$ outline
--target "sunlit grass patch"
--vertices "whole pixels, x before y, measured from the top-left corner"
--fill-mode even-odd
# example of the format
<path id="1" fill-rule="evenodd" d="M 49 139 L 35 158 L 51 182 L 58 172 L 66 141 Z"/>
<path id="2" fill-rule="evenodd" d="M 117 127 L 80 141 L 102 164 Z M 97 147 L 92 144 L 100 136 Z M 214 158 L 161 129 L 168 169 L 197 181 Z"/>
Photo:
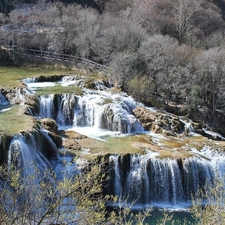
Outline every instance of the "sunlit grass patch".
<path id="1" fill-rule="evenodd" d="M 54 75 L 69 74 L 72 72 L 68 70 L 57 69 L 51 68 L 31 67 L 12 67 L 14 66 L 6 67 L 0 66 L 0 88 L 4 88 L 21 87 L 23 86 L 23 83 L 21 81 L 22 79 L 32 77 L 36 77 L 42 75 L 47 76 Z"/>
<path id="2" fill-rule="evenodd" d="M 79 140 L 79 145 L 80 145 L 82 149 L 87 149 L 90 150 L 85 152 L 81 151 L 78 151 L 80 152 L 82 156 L 84 152 L 84 154 L 89 153 L 93 155 L 98 154 L 96 155 L 103 154 L 126 154 L 128 153 L 133 154 L 138 153 L 143 154 L 144 150 L 132 144 L 135 141 L 139 138 L 135 135 L 120 137 L 105 137 L 103 142 L 99 140 L 88 138 L 86 138 Z"/>
<path id="3" fill-rule="evenodd" d="M 16 134 L 22 131 L 27 131 L 32 130 L 33 126 L 33 121 L 34 121 L 33 117 L 29 116 L 24 114 L 25 108 L 25 106 L 15 105 L 9 105 L 6 107 L 10 110 L 0 112 L 0 133 Z"/>
<path id="4" fill-rule="evenodd" d="M 37 88 L 35 91 L 37 95 L 55 94 L 72 93 L 76 94 L 77 95 L 82 95 L 83 93 L 82 88 L 74 86 L 62 86 L 59 84 L 56 85 L 52 87 L 49 87 Z"/>

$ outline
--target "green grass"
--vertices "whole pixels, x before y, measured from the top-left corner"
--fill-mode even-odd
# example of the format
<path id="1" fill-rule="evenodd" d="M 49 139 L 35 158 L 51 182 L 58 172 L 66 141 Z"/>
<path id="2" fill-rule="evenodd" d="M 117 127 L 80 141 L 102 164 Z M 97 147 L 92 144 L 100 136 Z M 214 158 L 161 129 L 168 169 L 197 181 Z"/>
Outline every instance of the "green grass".
<path id="1" fill-rule="evenodd" d="M 68 70 L 56 69 L 52 68 L 30 67 L 16 67 L 10 66 L 8 67 L 4 66 L 0 66 L 0 88 L 7 88 L 18 87 L 22 87 L 23 85 L 21 81 L 22 79 L 32 77 L 36 77 L 40 75 L 48 76 L 53 75 L 55 75 L 68 74 L 72 72 Z"/>
<path id="2" fill-rule="evenodd" d="M 29 67 L 24 67 L 4 66 L 0 66 L 0 89 L 10 89 L 14 87 L 22 87 L 25 85 L 21 81 L 22 79 L 32 77 L 36 77 L 41 75 L 48 76 L 55 75 L 68 74 L 72 72 L 68 70 L 63 70 L 51 68 Z M 33 124 L 33 118 L 24 114 L 25 106 L 13 105 L 11 110 L 3 112 L 0 112 L 0 133 L 14 134 L 18 133 L 22 131 L 27 131 L 32 130 Z M 45 93 L 49 92 L 50 93 L 58 92 L 59 93 L 66 92 L 65 88 L 56 86 L 54 90 L 45 90 Z M 3 108 L 1 106 L 0 110 Z M 44 93 L 44 90 L 41 91 Z M 72 91 L 72 87 L 71 89 L 70 91 Z M 68 88 L 67 91 L 68 92 Z"/>
<path id="3" fill-rule="evenodd" d="M 19 132 L 32 130 L 33 126 L 33 117 L 29 116 L 24 114 L 25 108 L 25 106 L 15 105 L 11 105 L 6 108 L 11 107 L 11 109 L 7 111 L 3 112 L 0 112 L 0 133 L 15 134 L 19 133 Z"/>
<path id="4" fill-rule="evenodd" d="M 103 101 L 102 105 L 109 104 L 109 103 L 113 103 L 113 100 L 109 98 L 107 98 Z"/>
<path id="5" fill-rule="evenodd" d="M 37 88 L 37 90 L 35 90 L 36 94 L 38 95 L 55 94 L 72 93 L 76 94 L 77 95 L 82 95 L 83 93 L 82 89 L 78 87 L 72 86 L 65 86 L 58 85 L 51 87 Z"/>
<path id="6" fill-rule="evenodd" d="M 140 141 L 140 135 L 129 135 L 131 136 L 119 137 L 104 137 L 105 141 L 101 141 L 89 138 L 86 138 L 79 140 L 79 143 L 83 150 L 84 149 L 90 149 L 90 153 L 95 155 L 104 154 L 126 154 L 128 153 L 133 154 L 138 153 L 143 154 L 144 150 L 140 147 L 134 144 Z M 91 155 L 87 155 L 88 158 Z M 79 155 L 79 150 L 78 153 Z"/>
<path id="7" fill-rule="evenodd" d="M 77 70 L 64 69 L 56 68 L 52 68 L 44 66 L 40 67 L 30 65 L 25 67 L 15 66 L 6 66 L 1 65 L 0 68 L 0 89 L 11 89 L 15 87 L 24 87 L 22 79 L 26 78 L 37 77 L 41 75 L 45 76 L 60 75 L 64 74 L 65 75 L 74 74 L 84 76 L 84 82 L 94 82 L 94 80 L 100 77 L 98 73 L 88 73 L 88 75 L 85 71 Z M 14 105 L 11 110 L 4 112 L 0 112 L 0 133 L 6 133 L 13 134 L 18 133 L 22 131 L 27 131 L 31 130 L 34 124 L 33 122 L 33 118 L 28 116 L 24 114 L 25 107 Z M 55 94 L 70 93 L 74 93 L 77 95 L 82 95 L 82 89 L 77 87 L 72 86 L 68 86 L 64 87 L 60 85 L 57 85 L 53 87 L 38 88 L 35 95 L 41 95 L 50 94 L 57 93 Z"/>

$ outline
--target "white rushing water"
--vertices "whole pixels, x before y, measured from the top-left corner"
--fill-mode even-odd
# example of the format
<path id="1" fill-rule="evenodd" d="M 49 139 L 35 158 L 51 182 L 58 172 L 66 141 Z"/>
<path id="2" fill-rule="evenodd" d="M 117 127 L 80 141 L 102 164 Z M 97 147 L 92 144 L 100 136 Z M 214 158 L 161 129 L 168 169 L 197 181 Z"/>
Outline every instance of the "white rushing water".
<path id="1" fill-rule="evenodd" d="M 40 103 L 39 101 L 40 107 L 40 113 L 39 113 L 42 118 L 53 118 L 54 105 L 53 102 L 54 104 L 53 100 L 54 96 L 53 94 L 51 95 L 45 95 L 40 97 Z"/>
<path id="2" fill-rule="evenodd" d="M 12 109 L 10 103 L 9 105 L 9 101 L 5 98 L 1 92 L 0 90 L 0 113 L 3 113 L 8 111 Z"/>
<path id="3" fill-rule="evenodd" d="M 35 92 L 38 88 L 53 87 L 57 85 L 57 83 L 55 82 L 36 82 L 36 78 L 34 77 L 32 78 L 26 78 L 22 80 L 26 85 L 31 92 Z"/>
<path id="4" fill-rule="evenodd" d="M 10 144 L 8 156 L 8 166 L 10 171 L 12 165 L 17 167 L 17 169 L 22 171 L 22 177 L 30 177 L 35 178 L 37 173 L 37 168 L 39 171 L 40 178 L 45 172 L 48 172 L 51 167 L 49 162 L 42 154 L 38 148 L 37 143 L 34 136 L 30 135 L 29 136 L 29 142 L 23 135 L 19 135 L 14 137 Z M 36 182 L 36 178 L 32 181 Z"/>
<path id="5" fill-rule="evenodd" d="M 70 126 L 70 129 L 73 129 L 77 131 L 81 131 L 81 129 L 88 134 L 95 136 L 99 136 L 105 133 L 105 135 L 109 135 L 109 132 L 114 132 L 115 134 L 140 133 L 144 132 L 143 128 L 139 122 L 135 117 L 131 111 L 139 104 L 134 101 L 134 99 L 124 94 L 113 94 L 106 92 L 101 91 L 101 92 L 96 91 L 90 92 L 90 91 L 82 96 L 76 96 L 73 94 L 67 94 L 57 95 L 57 106 L 54 104 L 56 96 L 52 95 L 46 95 L 40 97 L 40 111 L 39 115 L 43 118 L 48 117 L 55 119 L 59 125 L 64 126 Z"/>
<path id="6" fill-rule="evenodd" d="M 176 208 L 187 206 L 191 203 L 192 197 L 197 195 L 200 190 L 205 190 L 205 188 L 214 186 L 216 180 L 224 179 L 225 171 L 225 158 L 224 154 L 209 154 L 214 151 L 210 150 L 206 153 L 203 148 L 202 155 L 211 159 L 194 156 L 183 160 L 166 158 L 162 159 L 156 158 L 150 154 L 140 155 L 136 154 L 123 156 L 115 155 L 110 156 L 111 168 L 109 184 L 110 188 L 110 193 L 118 196 L 122 196 L 130 202 L 130 203 L 135 200 L 139 204 L 145 205 L 145 207 L 157 206 L 164 207 L 178 207 Z"/>

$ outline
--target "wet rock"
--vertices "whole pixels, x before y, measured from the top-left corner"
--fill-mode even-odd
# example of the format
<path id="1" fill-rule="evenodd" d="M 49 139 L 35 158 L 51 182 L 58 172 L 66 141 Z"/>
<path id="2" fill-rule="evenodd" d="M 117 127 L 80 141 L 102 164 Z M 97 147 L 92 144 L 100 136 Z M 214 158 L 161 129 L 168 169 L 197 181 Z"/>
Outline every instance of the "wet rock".
<path id="1" fill-rule="evenodd" d="M 54 120 L 50 118 L 46 118 L 41 120 L 40 119 L 41 125 L 44 129 L 45 129 L 49 131 L 57 134 L 58 132 L 58 126 L 55 121 L 56 120 Z"/>
<path id="2" fill-rule="evenodd" d="M 202 123 L 198 122 L 200 123 L 194 122 L 192 122 L 192 125 L 195 130 L 198 130 L 203 128 L 202 125 Z"/>
<path id="3" fill-rule="evenodd" d="M 48 132 L 48 134 L 50 137 L 54 142 L 58 148 L 62 148 L 63 144 L 61 136 L 57 135 L 57 134 L 52 132 Z"/>
<path id="4" fill-rule="evenodd" d="M 33 96 L 30 96 L 26 99 L 25 104 L 29 106 L 30 110 L 32 111 L 32 115 L 34 115 L 36 113 L 38 114 L 40 110 L 39 102 L 37 97 L 32 95 Z M 30 113 L 29 114 L 30 116 Z"/>
<path id="5" fill-rule="evenodd" d="M 2 164 L 7 162 L 8 152 L 8 148 L 9 150 L 10 143 L 13 137 L 9 135 L 5 134 L 1 134 L 3 135 L 0 135 L 0 165 L 2 165 Z"/>
<path id="6" fill-rule="evenodd" d="M 155 122 L 156 118 L 157 118 L 157 114 L 151 111 L 141 107 L 138 107 L 134 109 L 133 112 L 136 117 L 140 122 L 145 129 L 146 130 L 152 130 L 152 123 Z"/>

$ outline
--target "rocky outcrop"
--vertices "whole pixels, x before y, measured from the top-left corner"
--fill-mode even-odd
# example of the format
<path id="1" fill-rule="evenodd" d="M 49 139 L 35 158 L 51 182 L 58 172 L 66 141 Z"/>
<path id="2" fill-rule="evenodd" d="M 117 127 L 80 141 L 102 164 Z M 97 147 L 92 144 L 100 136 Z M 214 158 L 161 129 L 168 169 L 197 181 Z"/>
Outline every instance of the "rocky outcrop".
<path id="1" fill-rule="evenodd" d="M 58 126 L 55 121 L 55 120 L 49 118 L 45 118 L 40 121 L 42 127 L 47 130 L 49 131 L 48 134 L 49 136 L 54 142 L 58 148 L 62 148 L 62 139 L 60 135 L 58 135 Z"/>
<path id="2" fill-rule="evenodd" d="M 34 80 L 37 82 L 54 82 L 59 81 L 66 75 L 55 75 L 47 76 L 41 75 Z"/>
<path id="3" fill-rule="evenodd" d="M 156 133 L 160 133 L 166 136 L 175 136 L 184 132 L 185 130 L 185 124 L 176 116 L 175 115 L 158 112 L 152 111 L 145 108 L 140 107 L 136 107 L 133 111 L 136 117 L 140 122 L 145 129 L 145 130 L 152 131 Z"/>
<path id="4" fill-rule="evenodd" d="M 28 106 L 29 110 L 28 109 L 26 114 L 28 114 L 32 116 L 36 114 L 37 112 L 37 115 L 40 111 L 39 101 L 37 97 L 34 95 L 29 96 L 26 100 L 25 103 Z"/>
<path id="5" fill-rule="evenodd" d="M 65 149 L 72 150 L 81 150 L 82 148 L 80 144 L 79 143 L 80 140 L 87 138 L 87 136 L 77 133 L 73 131 L 68 131 L 62 130 L 58 132 L 60 133 L 60 134 L 63 139 L 63 145 Z"/>
<path id="6" fill-rule="evenodd" d="M 18 88 L 14 87 L 13 89 L 3 90 L 2 91 L 4 95 L 11 104 L 16 104 L 25 103 L 26 99 L 28 99 L 29 98 L 31 94 L 29 90 L 26 88 Z"/>
<path id="7" fill-rule="evenodd" d="M 41 119 L 40 122 L 42 127 L 47 130 L 56 134 L 58 133 L 58 126 L 55 121 L 56 120 L 54 120 L 50 118 L 43 118 L 45 119 Z"/>
<path id="8" fill-rule="evenodd" d="M 146 130 L 161 134 L 165 136 L 174 136 L 181 137 L 189 136 L 191 132 L 194 132 L 199 134 L 210 139 L 215 140 L 224 141 L 225 139 L 219 133 L 213 132 L 210 128 L 206 129 L 205 129 L 200 121 L 198 122 L 185 123 L 177 116 L 172 114 L 155 111 L 140 107 L 136 107 L 133 111 L 135 115 L 139 120 L 142 125 L 145 129 Z"/>

